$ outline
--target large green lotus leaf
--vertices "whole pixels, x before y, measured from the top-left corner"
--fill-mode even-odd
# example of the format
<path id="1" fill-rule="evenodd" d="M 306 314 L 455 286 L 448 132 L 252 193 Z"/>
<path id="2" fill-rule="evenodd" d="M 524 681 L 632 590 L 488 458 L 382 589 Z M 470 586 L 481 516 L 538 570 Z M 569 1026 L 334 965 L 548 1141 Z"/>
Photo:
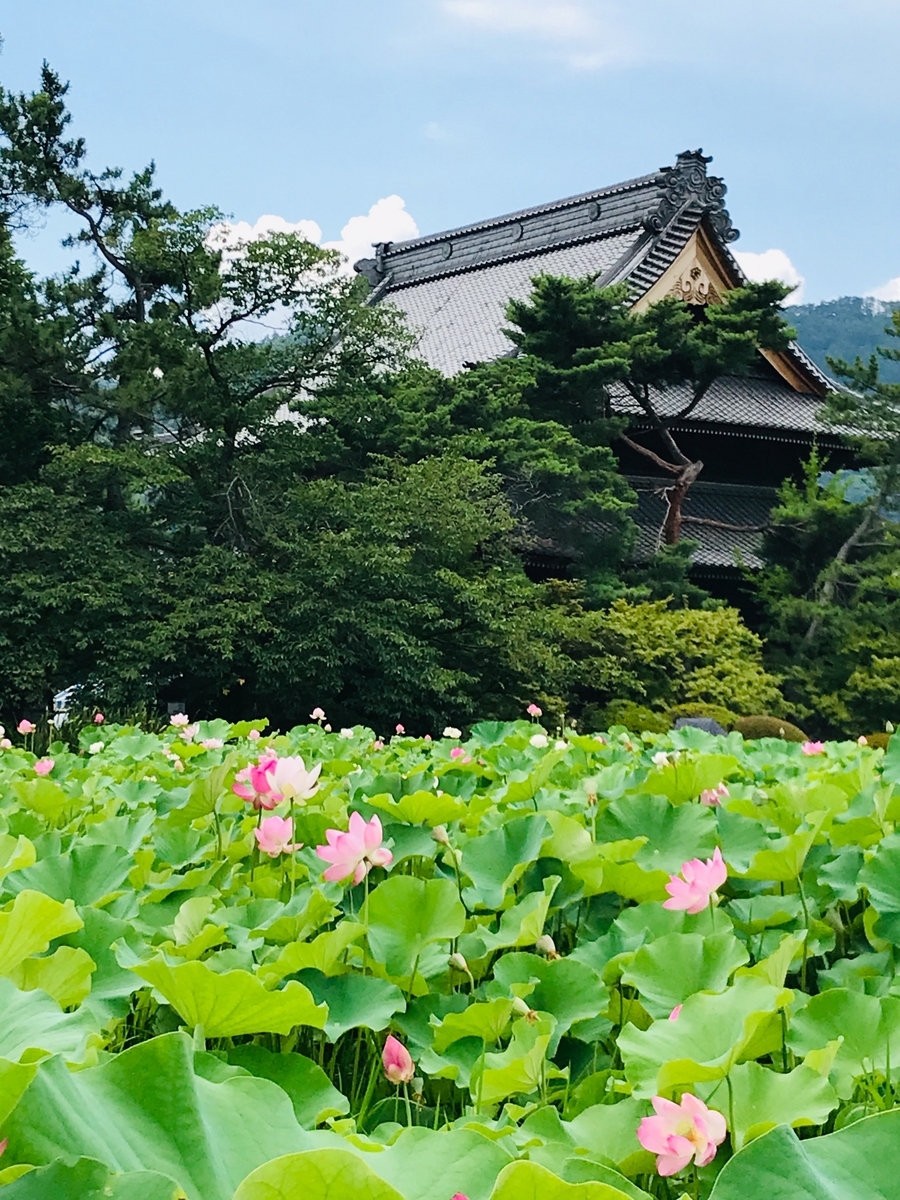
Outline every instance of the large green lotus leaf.
<path id="1" fill-rule="evenodd" d="M 13 902 L 0 912 L 0 975 L 8 975 L 32 955 L 44 953 L 52 940 L 80 929 L 83 923 L 71 900 L 62 903 L 36 891 L 25 890 L 19 893 Z"/>
<path id="2" fill-rule="evenodd" d="M 734 756 L 718 754 L 702 754 L 695 758 L 680 756 L 651 771 L 645 781 L 639 785 L 642 793 L 664 796 L 674 805 L 681 805 L 700 796 L 703 791 L 716 787 L 739 768 L 738 760 Z"/>
<path id="3" fill-rule="evenodd" d="M 84 923 L 83 927 L 59 940 L 59 945 L 83 950 L 95 964 L 96 968 L 91 977 L 90 1007 L 108 1019 L 114 1016 L 123 1016 L 127 1006 L 127 997 L 144 986 L 135 974 L 118 963 L 113 945 L 119 940 L 125 941 L 130 925 L 104 910 L 86 906 L 78 912 Z"/>
<path id="4" fill-rule="evenodd" d="M 786 924 L 798 918 L 802 911 L 801 901 L 798 894 L 784 896 L 774 895 L 762 895 L 731 901 L 726 910 L 740 930 L 749 936 L 757 935 L 766 929 Z"/>
<path id="5" fill-rule="evenodd" d="M 82 844 L 104 844 L 118 846 L 133 854 L 139 849 L 153 826 L 156 816 L 155 810 L 151 809 L 136 816 L 132 815 L 113 817 L 107 817 L 101 821 L 88 825 L 85 834 L 80 840 Z"/>
<path id="6" fill-rule="evenodd" d="M 715 809 L 719 841 L 722 854 L 730 869 L 739 873 L 747 869 L 757 851 L 766 847 L 768 839 L 765 827 L 756 817 L 730 811 L 727 806 L 730 802 L 725 800 L 725 805 Z"/>
<path id="7" fill-rule="evenodd" d="M 179 1014 L 189 1027 L 201 1029 L 204 1037 L 228 1037 L 243 1034 L 267 1032 L 286 1034 L 299 1024 L 323 1029 L 328 1015 L 327 1006 L 316 1004 L 309 990 L 297 981 L 290 981 L 282 991 L 268 991 L 260 979 L 246 971 L 234 970 L 218 973 L 206 963 L 197 961 L 170 967 L 161 957 L 131 968 L 138 976 L 151 984 Z"/>
<path id="8" fill-rule="evenodd" d="M 717 825 L 712 808 L 696 805 L 674 807 L 662 796 L 638 795 L 615 800 L 598 821 L 596 834 L 598 841 L 613 842 L 636 837 L 647 837 L 647 842 L 635 855 L 635 863 L 648 872 L 679 873 L 684 862 L 697 857 L 705 859 L 711 856 L 716 845 Z"/>
<path id="9" fill-rule="evenodd" d="M 121 888 L 134 864 L 134 859 L 127 851 L 115 846 L 96 844 L 75 845 L 70 852 L 45 858 L 29 868 L 9 875 L 2 884 L 7 892 L 17 893 L 29 888 L 41 892 L 61 902 L 71 900 L 78 906 L 95 904 L 108 898 Z"/>
<path id="10" fill-rule="evenodd" d="M 629 863 L 648 839 L 640 837 L 598 845 L 582 822 L 563 814 L 551 811 L 545 815 L 553 833 L 543 840 L 540 857 L 561 861 L 581 885 L 585 896 L 595 895 L 611 888 L 610 879 L 619 877 L 624 873 L 615 869 L 620 865 Z"/>
<path id="11" fill-rule="evenodd" d="M 563 1123 L 576 1145 L 611 1160 L 623 1174 L 632 1175 L 651 1172 L 656 1158 L 640 1146 L 636 1132 L 642 1118 L 651 1114 L 650 1102 L 632 1097 L 627 1097 L 614 1104 L 597 1104 L 586 1109 L 571 1121 Z"/>
<path id="12" fill-rule="evenodd" d="M 622 976 L 623 983 L 638 988 L 645 1008 L 655 1017 L 665 1016 L 694 993 L 702 991 L 723 992 L 734 970 L 749 960 L 748 950 L 731 932 L 710 935 L 670 933 L 642 946 L 637 952 Z"/>
<path id="13" fill-rule="evenodd" d="M 267 1163 L 245 1178 L 232 1200 L 405 1200 L 402 1194 L 378 1176 L 366 1162 L 346 1149 L 319 1149 L 296 1154 L 289 1154 Z"/>
<path id="14" fill-rule="evenodd" d="M 734 1066 L 730 1074 L 733 1101 L 729 1101 L 725 1085 L 719 1081 L 711 1090 L 707 1085 L 698 1085 L 697 1092 L 712 1107 L 717 1109 L 729 1118 L 733 1113 L 732 1144 L 738 1150 L 748 1142 L 781 1124 L 797 1127 L 823 1124 L 839 1103 L 838 1095 L 826 1078 L 804 1063 L 785 1075 L 754 1062 Z"/>
<path id="15" fill-rule="evenodd" d="M 605 1183 L 618 1188 L 633 1200 L 650 1200 L 648 1194 L 628 1181 L 622 1174 L 602 1161 L 605 1156 L 595 1149 L 587 1151 L 575 1139 L 570 1129 L 560 1118 L 556 1109 L 550 1106 L 541 1106 L 528 1116 L 521 1124 L 515 1138 L 520 1149 L 527 1149 L 528 1160 L 538 1163 L 569 1183 L 596 1181 Z M 629 1129 L 630 1140 L 634 1142 L 634 1130 Z"/>
<path id="16" fill-rule="evenodd" d="M 394 1014 L 405 1010 L 406 1004 L 403 994 L 395 984 L 383 979 L 351 973 L 339 976 L 329 977 L 314 969 L 300 971 L 299 980 L 310 992 L 316 1002 L 327 1005 L 328 1014 L 324 1029 L 329 1040 L 334 1042 L 345 1032 L 353 1028 L 364 1027 L 377 1031 L 386 1028 Z"/>
<path id="17" fill-rule="evenodd" d="M 865 861 L 863 853 L 856 845 L 844 849 L 833 858 L 824 863 L 819 869 L 817 879 L 819 886 L 829 888 L 836 898 L 851 904 L 857 901 L 859 894 L 859 876 Z M 900 895 L 896 898 L 900 905 Z"/>
<path id="18" fill-rule="evenodd" d="M 814 997 L 793 1018 L 788 1038 L 789 1045 L 801 1056 L 823 1048 L 830 1042 L 841 1041 L 829 1078 L 841 1097 L 848 1098 L 852 1093 L 855 1080 L 874 1071 L 885 1071 L 889 1062 L 893 1064 L 900 1062 L 900 999 L 892 996 L 876 997 L 842 988 L 832 988 Z"/>
<path id="19" fill-rule="evenodd" d="M 37 1071 L 36 1063 L 21 1063 L 13 1062 L 7 1059 L 0 1059 L 0 1127 L 3 1124 L 29 1086 Z"/>
<path id="20" fill-rule="evenodd" d="M 184 1193 L 180 1186 L 172 1180 L 156 1172 L 135 1171 L 123 1174 L 111 1171 L 105 1164 L 89 1158 L 79 1158 L 72 1161 L 59 1160 L 25 1174 L 3 1189 L 4 1200 L 103 1200 L 182 1200 Z"/>
<path id="21" fill-rule="evenodd" d="M 897 1200 L 900 1171 L 900 1109 L 865 1118 L 827 1136 L 800 1140 L 790 1129 L 781 1126 L 755 1140 L 727 1163 L 716 1182 L 709 1200 L 860 1200 Z"/>
<path id="22" fill-rule="evenodd" d="M 545 1168 L 534 1162 L 519 1161 L 512 1163 L 502 1171 L 489 1200 L 629 1200 L 628 1194 L 610 1184 L 594 1181 L 579 1183 L 567 1183 Z"/>
<path id="23" fill-rule="evenodd" d="M 460 1013 L 448 1012 L 440 1022 L 434 1022 L 434 1039 L 431 1047 L 437 1055 L 443 1055 L 449 1046 L 461 1039 L 469 1037 L 479 1038 L 486 1045 L 494 1045 L 504 1035 L 512 1018 L 513 1001 L 499 997 L 486 1002 L 474 1003 Z"/>
<path id="24" fill-rule="evenodd" d="M 175 1032 L 151 1039 L 119 1054 L 103 1065 L 73 1072 L 57 1057 L 44 1062 L 3 1130 L 9 1138 L 8 1161 L 45 1165 L 62 1156 L 84 1156 L 100 1160 L 115 1172 L 156 1171 L 177 1181 L 191 1200 L 230 1200 L 238 1184 L 248 1173 L 279 1154 L 306 1150 L 318 1135 L 304 1132 L 296 1121 L 289 1097 L 274 1083 L 238 1072 L 218 1083 L 205 1078 L 195 1071 L 191 1038 Z"/>
<path id="25" fill-rule="evenodd" d="M 499 949 L 534 945 L 542 935 L 553 895 L 560 881 L 560 876 L 548 876 L 543 881 L 543 890 L 529 893 L 517 904 L 503 912 L 496 933 L 483 928 L 461 940 L 460 948 L 465 956 L 475 960 Z"/>
<path id="26" fill-rule="evenodd" d="M 464 1129 L 454 1129 L 437 1132 L 426 1128 L 411 1127 L 405 1131 L 382 1153 L 366 1153 L 365 1161 L 377 1175 L 397 1189 L 406 1200 L 431 1200 L 436 1196 L 448 1200 L 459 1191 L 470 1200 L 488 1200 L 498 1175 L 510 1161 L 510 1153 L 503 1148 L 503 1141 L 492 1141 L 478 1133 Z"/>
<path id="27" fill-rule="evenodd" d="M 798 878 L 802 872 L 808 854 L 824 821 L 819 817 L 811 829 L 803 829 L 789 835 L 770 842 L 768 847 L 757 852 L 744 876 L 749 879 L 782 882 L 786 882 Z"/>
<path id="28" fill-rule="evenodd" d="M 201 775 L 192 785 L 188 802 L 183 806 L 172 810 L 168 817 L 173 826 L 182 825 L 188 826 L 195 820 L 212 814 L 220 798 L 226 790 L 226 781 L 234 764 L 230 755 L 226 761 Z"/>
<path id="29" fill-rule="evenodd" d="M 857 883 L 868 890 L 871 905 L 880 916 L 875 929 L 877 935 L 896 944 L 900 944 L 900 834 L 893 834 L 883 840 L 872 859 L 858 872 Z"/>
<path id="30" fill-rule="evenodd" d="M 511 1041 L 503 1052 L 485 1054 L 483 1068 L 472 1073 L 470 1087 L 473 1097 L 490 1105 L 514 1095 L 528 1095 L 537 1089 L 543 1077 L 559 1076 L 563 1073 L 546 1065 L 545 1061 L 555 1023 L 551 1017 L 538 1018 L 523 1018 L 513 1024 Z"/>
<path id="31" fill-rule="evenodd" d="M 298 1123 L 304 1128 L 312 1129 L 330 1117 L 344 1115 L 349 1111 L 349 1102 L 331 1083 L 324 1071 L 313 1061 L 297 1053 L 275 1054 L 259 1046 L 249 1044 L 231 1048 L 228 1052 L 229 1062 L 246 1070 L 252 1075 L 270 1080 L 280 1086 L 290 1097 Z"/>
<path id="32" fill-rule="evenodd" d="M 293 942 L 288 945 L 277 958 L 261 965 L 256 973 L 270 986 L 289 975 L 305 969 L 315 969 L 326 975 L 336 975 L 344 973 L 348 968 L 343 961 L 347 948 L 362 937 L 365 932 L 365 926 L 348 920 L 342 920 L 335 930 L 323 933 L 310 942 Z"/>
<path id="33" fill-rule="evenodd" d="M 462 869 L 471 880 L 473 886 L 465 891 L 465 900 L 470 909 L 481 907 L 495 910 L 502 907 L 507 891 L 521 876 L 529 865 L 539 857 L 547 826 L 546 818 L 539 813 L 511 820 L 496 830 L 471 840 L 466 845 L 462 854 Z"/>
<path id="34" fill-rule="evenodd" d="M 421 790 L 410 794 L 402 796 L 396 802 L 391 794 L 386 794 L 366 797 L 366 804 L 387 814 L 392 822 L 416 825 L 426 824 L 432 828 L 437 825 L 451 823 L 464 817 L 467 811 L 466 805 L 455 797 L 443 792 Z"/>
<path id="35" fill-rule="evenodd" d="M 102 1021 L 84 1008 L 74 1013 L 64 1013 L 59 1004 L 41 991 L 21 991 L 9 980 L 0 978 L 0 1057 L 16 1061 L 28 1050 L 41 1050 L 51 1053 L 64 1055 L 72 1061 L 83 1062 L 88 1047 L 96 1041 Z"/>
<path id="36" fill-rule="evenodd" d="M 721 994 L 699 993 L 687 999 L 677 1020 L 657 1020 L 645 1032 L 629 1024 L 619 1034 L 619 1047 L 623 1057 L 626 1076 L 638 1097 L 670 1094 L 678 1087 L 689 1088 L 697 1082 L 723 1079 L 738 1062 L 771 1053 L 780 1046 L 782 1037 L 779 1010 L 791 1000 L 791 992 L 750 976 L 743 976 Z"/>
<path id="37" fill-rule="evenodd" d="M 541 789 L 547 784 L 554 769 L 569 753 L 568 747 L 557 749 L 553 749 L 543 753 L 536 764 L 529 770 L 510 770 L 507 775 L 506 786 L 498 789 L 494 795 L 494 803 L 499 804 L 519 804 L 533 801 Z"/>
<path id="38" fill-rule="evenodd" d="M 440 941 L 449 941 L 459 936 L 465 926 L 465 911 L 454 883 L 445 879 L 422 880 L 412 876 L 392 876 L 379 885 L 368 898 L 362 917 L 368 928 L 368 942 L 373 957 L 385 966 L 389 976 L 404 978 L 412 974 L 414 965 L 428 945 Z"/>
<path id="39" fill-rule="evenodd" d="M 91 992 L 91 977 L 97 966 L 84 950 L 63 946 L 49 956 L 28 958 L 6 974 L 21 991 L 41 990 L 49 995 L 64 1008 L 78 1007 Z"/>
<path id="40" fill-rule="evenodd" d="M 12 783 L 12 789 L 23 805 L 52 824 L 56 823 L 66 808 L 78 803 L 77 798 L 65 792 L 58 782 L 47 777 L 41 777 L 35 779 L 19 780 Z"/>
<path id="41" fill-rule="evenodd" d="M 494 979 L 508 992 L 512 992 L 516 985 L 534 983 L 533 990 L 522 994 L 531 1009 L 552 1014 L 557 1023 L 549 1054 L 554 1054 L 561 1038 L 578 1022 L 596 1018 L 608 1005 L 608 991 L 591 968 L 569 958 L 549 960 L 528 953 L 513 953 L 502 956 L 494 967 Z"/>
<path id="42" fill-rule="evenodd" d="M 17 871 L 32 866 L 36 860 L 36 849 L 33 843 L 24 835 L 14 836 L 6 833 L 0 835 L 0 882 L 9 872 Z"/>

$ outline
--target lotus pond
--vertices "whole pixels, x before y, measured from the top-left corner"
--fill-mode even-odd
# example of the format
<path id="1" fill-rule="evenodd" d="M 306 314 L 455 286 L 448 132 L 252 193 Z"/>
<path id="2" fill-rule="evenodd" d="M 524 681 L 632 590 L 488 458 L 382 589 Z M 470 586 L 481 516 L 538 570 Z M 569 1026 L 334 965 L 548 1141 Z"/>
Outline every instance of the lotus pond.
<path id="1" fill-rule="evenodd" d="M 643 1198 L 867 1200 L 900 1196 L 900 981 L 896 974 L 900 915 L 900 737 L 884 751 L 855 743 L 793 744 L 682 730 L 663 736 L 550 734 L 533 719 L 416 739 L 400 732 L 386 743 L 362 727 L 330 733 L 319 719 L 283 735 L 267 735 L 265 722 L 174 722 L 161 734 L 101 722 L 83 730 L 77 751 L 58 741 L 37 758 L 27 724 L 0 744 L 0 1188 L 7 1200 L 627 1200 Z"/>

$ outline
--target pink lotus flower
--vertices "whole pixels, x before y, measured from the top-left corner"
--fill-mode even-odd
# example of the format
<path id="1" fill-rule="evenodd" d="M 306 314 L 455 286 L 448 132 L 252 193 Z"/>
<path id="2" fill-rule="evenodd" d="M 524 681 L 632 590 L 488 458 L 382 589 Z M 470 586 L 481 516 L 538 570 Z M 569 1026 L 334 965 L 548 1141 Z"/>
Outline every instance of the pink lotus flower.
<path id="1" fill-rule="evenodd" d="M 260 731 L 255 729 L 251 729 L 248 735 L 249 740 L 254 741 L 258 741 L 261 736 Z"/>
<path id="2" fill-rule="evenodd" d="M 220 749 L 224 747 L 224 740 L 217 738 L 209 738 L 201 741 L 200 745 L 204 748 L 208 750 Z"/>
<path id="3" fill-rule="evenodd" d="M 274 770 L 277 760 L 274 756 L 269 756 L 258 763 L 247 767 L 237 773 L 232 789 L 234 793 L 243 799 L 253 803 L 254 808 L 272 810 L 280 802 L 281 796 L 275 793 L 270 775 Z"/>
<path id="4" fill-rule="evenodd" d="M 311 719 L 320 722 L 324 720 L 326 715 L 324 711 L 321 707 L 315 707 L 310 715 Z"/>
<path id="5" fill-rule="evenodd" d="M 656 1169 L 661 1176 L 671 1176 L 684 1169 L 693 1160 L 698 1167 L 706 1166 L 715 1158 L 718 1146 L 724 1140 L 727 1130 L 725 1118 L 718 1112 L 710 1109 L 698 1098 L 690 1093 L 684 1093 L 680 1105 L 657 1095 L 652 1101 L 656 1116 L 643 1118 L 637 1132 L 637 1137 L 643 1148 L 657 1155 Z"/>
<path id="6" fill-rule="evenodd" d="M 22 719 L 17 726 L 17 730 L 19 734 L 24 735 L 32 734 L 36 731 L 36 727 L 33 723 L 26 719 Z"/>
<path id="7" fill-rule="evenodd" d="M 318 780 L 323 764 L 318 764 L 311 770 L 306 769 L 303 758 L 298 755 L 275 759 L 271 774 L 272 789 L 282 799 L 292 800 L 304 805 L 306 800 L 312 797 L 318 789 Z"/>
<path id="8" fill-rule="evenodd" d="M 288 818 L 283 818 L 276 816 L 271 816 L 262 820 L 258 827 L 254 829 L 254 834 L 261 850 L 271 857 L 276 857 L 284 853 L 291 853 L 302 848 L 302 844 L 293 844 L 289 841 L 293 835 L 293 822 Z"/>
<path id="9" fill-rule="evenodd" d="M 536 703 L 531 703 L 526 710 L 527 714 L 535 718 L 542 716 L 542 710 Z"/>
<path id="10" fill-rule="evenodd" d="M 449 757 L 453 760 L 460 760 L 467 762 L 470 760 L 464 748 L 458 746 L 451 748 Z"/>
<path id="11" fill-rule="evenodd" d="M 52 758 L 46 757 L 35 762 L 34 767 L 35 773 L 40 776 L 46 776 L 51 773 L 55 764 Z"/>
<path id="12" fill-rule="evenodd" d="M 373 742 L 373 750 L 378 751 L 383 750 L 385 744 L 383 740 L 379 738 Z"/>
<path id="13" fill-rule="evenodd" d="M 12 743 L 9 738 L 4 737 L 0 739 L 0 749 L 4 749 L 4 750 L 12 748 Z"/>
<path id="14" fill-rule="evenodd" d="M 415 1070 L 413 1062 L 409 1052 L 405 1046 L 392 1035 L 388 1035 L 382 1054 L 382 1060 L 385 1073 L 388 1079 L 396 1085 L 409 1082 L 414 1076 Z"/>
<path id="15" fill-rule="evenodd" d="M 717 846 L 712 858 L 704 862 L 698 859 L 693 859 L 683 864 L 680 877 L 673 874 L 665 887 L 671 898 L 664 902 L 663 907 L 670 910 L 683 910 L 692 915 L 698 914 L 713 900 L 717 899 L 716 891 L 727 880 L 727 868 Z"/>
<path id="16" fill-rule="evenodd" d="M 181 728 L 180 735 L 186 742 L 191 742 L 199 730 L 199 724 L 189 724 Z"/>
<path id="17" fill-rule="evenodd" d="M 104 723 L 105 717 L 103 713 L 97 712 L 94 717 L 94 723 L 99 725 Z"/>
<path id="18" fill-rule="evenodd" d="M 405 735 L 405 728 L 402 724 L 398 723 L 395 728 L 396 735 Z"/>
<path id="19" fill-rule="evenodd" d="M 383 834 L 382 825 L 376 814 L 367 824 L 358 812 L 353 812 L 350 817 L 348 832 L 342 832 L 331 828 L 325 832 L 328 845 L 316 847 L 316 853 L 321 859 L 332 864 L 324 873 L 324 879 L 329 882 L 339 882 L 351 877 L 354 885 L 361 882 L 372 866 L 386 866 L 392 862 L 393 856 L 390 850 L 381 845 Z"/>
<path id="20" fill-rule="evenodd" d="M 820 741 L 807 741 L 802 744 L 801 750 L 804 755 L 811 756 L 822 754 L 825 750 L 825 744 Z"/>
<path id="21" fill-rule="evenodd" d="M 677 1021 L 681 1013 L 683 1005 L 679 1004 L 674 1007 L 669 1015 L 668 1020 L 671 1021 Z"/>
<path id="22" fill-rule="evenodd" d="M 701 804 L 708 806 L 720 806 L 722 798 L 728 797 L 730 794 L 726 784 L 722 782 L 714 788 L 707 789 L 701 792 L 700 799 Z"/>
<path id="23" fill-rule="evenodd" d="M 183 713 L 177 713 L 170 716 L 170 726 L 177 728 L 183 728 L 189 724 L 189 717 Z"/>

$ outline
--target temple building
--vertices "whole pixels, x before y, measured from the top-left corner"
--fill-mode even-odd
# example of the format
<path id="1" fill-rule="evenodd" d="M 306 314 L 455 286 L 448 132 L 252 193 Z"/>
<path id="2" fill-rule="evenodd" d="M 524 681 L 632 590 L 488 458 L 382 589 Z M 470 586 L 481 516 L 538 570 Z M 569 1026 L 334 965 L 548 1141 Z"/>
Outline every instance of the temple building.
<path id="1" fill-rule="evenodd" d="M 692 305 L 709 305 L 747 280 L 729 247 L 739 236 L 725 207 L 725 183 L 706 171 L 711 160 L 698 151 L 679 154 L 674 165 L 630 181 L 431 236 L 376 246 L 375 257 L 355 264 L 373 285 L 372 302 L 390 302 L 400 309 L 419 338 L 418 353 L 433 367 L 450 376 L 473 364 L 518 352 L 503 333 L 507 301 L 528 298 L 535 275 L 596 276 L 598 287 L 625 283 L 636 310 L 673 295 Z M 831 383 L 796 343 L 783 353 L 761 351 L 752 375 L 719 378 L 689 415 L 670 426 L 685 455 L 705 465 L 684 501 L 683 536 L 697 542 L 691 573 L 715 594 L 732 595 L 746 567 L 759 566 L 758 544 L 780 484 L 788 475 L 797 475 L 815 440 L 836 465 L 848 465 L 847 450 L 839 435 L 820 424 L 816 416 Z M 671 478 L 622 442 L 616 445 L 622 470 L 638 494 L 639 558 L 648 559 L 659 545 Z M 613 397 L 613 408 L 634 418 L 628 435 L 663 454 L 656 433 L 633 399 L 624 394 Z M 658 398 L 658 410 L 667 417 L 679 411 L 686 399 L 673 388 Z"/>

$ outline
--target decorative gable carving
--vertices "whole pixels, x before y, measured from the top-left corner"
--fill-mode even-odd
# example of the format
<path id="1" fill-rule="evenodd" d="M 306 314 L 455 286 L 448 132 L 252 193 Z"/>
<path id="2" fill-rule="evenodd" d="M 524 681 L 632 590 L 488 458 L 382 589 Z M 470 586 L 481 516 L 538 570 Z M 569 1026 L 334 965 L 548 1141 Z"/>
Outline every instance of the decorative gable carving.
<path id="1" fill-rule="evenodd" d="M 721 295 L 701 265 L 695 263 L 681 274 L 669 290 L 668 295 L 680 300 L 687 304 L 699 306 L 721 302 Z"/>

